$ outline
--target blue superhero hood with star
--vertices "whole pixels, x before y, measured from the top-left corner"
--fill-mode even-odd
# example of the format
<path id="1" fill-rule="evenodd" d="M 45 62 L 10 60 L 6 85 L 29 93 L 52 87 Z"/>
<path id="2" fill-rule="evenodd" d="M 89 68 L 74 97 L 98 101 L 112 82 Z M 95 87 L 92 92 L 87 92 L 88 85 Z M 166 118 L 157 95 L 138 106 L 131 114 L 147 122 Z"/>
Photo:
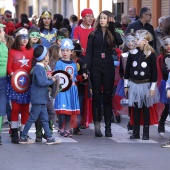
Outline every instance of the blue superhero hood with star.
<path id="1" fill-rule="evenodd" d="M 61 43 L 61 49 L 66 49 L 66 48 L 70 50 L 73 50 L 74 48 L 74 46 L 72 40 L 68 38 L 64 38 Z"/>

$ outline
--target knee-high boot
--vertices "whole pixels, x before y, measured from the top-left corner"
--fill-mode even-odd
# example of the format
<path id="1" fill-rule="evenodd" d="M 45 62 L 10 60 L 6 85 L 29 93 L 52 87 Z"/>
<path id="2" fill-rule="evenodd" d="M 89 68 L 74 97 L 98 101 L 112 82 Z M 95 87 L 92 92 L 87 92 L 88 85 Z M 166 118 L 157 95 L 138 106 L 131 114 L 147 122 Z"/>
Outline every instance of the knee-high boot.
<path id="1" fill-rule="evenodd" d="M 1 134 L 2 127 L 3 121 L 3 116 L 0 116 L 0 145 L 2 145 Z"/>
<path id="2" fill-rule="evenodd" d="M 140 139 L 140 110 L 137 106 L 137 103 L 135 108 L 134 106 L 134 124 L 133 133 L 130 137 L 130 139 Z"/>
<path id="3" fill-rule="evenodd" d="M 149 125 L 144 125 L 143 130 L 143 135 L 142 140 L 149 140 Z"/>
<path id="4" fill-rule="evenodd" d="M 112 112 L 112 108 L 110 107 L 104 107 L 104 113 L 105 127 L 105 137 L 112 137 L 111 128 L 111 124 Z"/>
<path id="5" fill-rule="evenodd" d="M 35 122 L 36 132 L 36 142 L 42 142 L 42 136 L 43 136 L 42 132 L 42 128 L 41 121 L 39 119 Z"/>
<path id="6" fill-rule="evenodd" d="M 130 137 L 130 139 L 140 139 L 140 125 L 134 125 L 133 129 L 133 133 Z"/>
<path id="7" fill-rule="evenodd" d="M 149 132 L 150 118 L 150 112 L 149 108 L 148 108 L 145 106 L 143 106 L 143 114 L 144 122 L 143 131 L 143 135 L 142 140 L 149 140 Z"/>
<path id="8" fill-rule="evenodd" d="M 93 107 L 93 118 L 95 130 L 95 136 L 98 137 L 102 137 L 103 136 L 100 129 L 101 116 L 100 113 L 101 115 L 100 108 L 101 107 Z"/>

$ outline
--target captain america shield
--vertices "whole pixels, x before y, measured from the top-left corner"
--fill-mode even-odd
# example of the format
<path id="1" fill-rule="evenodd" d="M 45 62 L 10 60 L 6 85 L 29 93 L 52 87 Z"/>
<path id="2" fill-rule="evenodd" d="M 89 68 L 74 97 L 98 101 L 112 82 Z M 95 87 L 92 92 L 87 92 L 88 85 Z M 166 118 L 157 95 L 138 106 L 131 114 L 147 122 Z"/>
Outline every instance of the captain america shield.
<path id="1" fill-rule="evenodd" d="M 72 84 L 72 80 L 70 80 L 70 74 L 68 72 L 61 70 L 57 70 L 59 71 L 55 71 L 51 74 L 54 76 L 59 76 L 59 81 L 61 88 L 60 92 L 62 92 L 66 91 L 70 88 Z"/>
<path id="2" fill-rule="evenodd" d="M 14 90 L 19 93 L 23 93 L 27 91 L 29 89 L 30 85 L 30 77 L 29 73 L 25 70 L 24 69 L 20 69 L 16 71 L 15 71 L 13 75 L 12 76 L 11 80 L 11 84 Z"/>

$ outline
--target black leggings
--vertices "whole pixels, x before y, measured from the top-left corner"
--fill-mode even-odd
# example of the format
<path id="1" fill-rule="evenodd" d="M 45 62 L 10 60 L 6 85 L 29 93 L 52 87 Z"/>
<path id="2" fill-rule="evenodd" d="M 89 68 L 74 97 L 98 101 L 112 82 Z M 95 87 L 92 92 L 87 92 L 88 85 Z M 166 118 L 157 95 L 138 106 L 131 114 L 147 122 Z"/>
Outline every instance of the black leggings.
<path id="1" fill-rule="evenodd" d="M 163 111 L 160 119 L 160 123 L 164 124 L 166 120 L 169 113 L 169 104 L 165 104 L 165 107 Z"/>
<path id="2" fill-rule="evenodd" d="M 93 94 L 92 99 L 92 103 L 93 107 L 101 108 L 99 107 L 101 106 L 102 94 L 103 94 L 103 103 L 104 107 L 112 107 L 112 94 L 114 82 L 114 73 L 115 75 L 114 69 L 114 65 L 113 67 L 109 66 L 111 67 L 97 68 L 92 68 L 90 72 L 91 72 L 91 76 L 92 90 Z M 103 90 L 103 93 L 102 92 Z"/>
<path id="3" fill-rule="evenodd" d="M 148 107 L 146 107 L 143 103 L 142 110 L 144 122 L 144 125 L 149 125 L 150 123 L 150 112 Z M 135 102 L 134 113 L 134 125 L 140 125 L 140 112 L 141 108 L 138 108 L 138 104 L 136 103 Z"/>

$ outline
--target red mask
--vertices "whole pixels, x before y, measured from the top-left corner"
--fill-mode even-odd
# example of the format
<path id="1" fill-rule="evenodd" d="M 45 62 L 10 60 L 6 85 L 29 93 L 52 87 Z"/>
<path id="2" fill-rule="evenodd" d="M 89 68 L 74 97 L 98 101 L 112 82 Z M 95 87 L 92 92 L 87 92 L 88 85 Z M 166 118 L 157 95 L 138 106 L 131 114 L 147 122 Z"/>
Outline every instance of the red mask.
<path id="1" fill-rule="evenodd" d="M 7 13 L 6 16 L 6 17 L 10 19 L 11 17 L 12 19 L 12 15 Z"/>

